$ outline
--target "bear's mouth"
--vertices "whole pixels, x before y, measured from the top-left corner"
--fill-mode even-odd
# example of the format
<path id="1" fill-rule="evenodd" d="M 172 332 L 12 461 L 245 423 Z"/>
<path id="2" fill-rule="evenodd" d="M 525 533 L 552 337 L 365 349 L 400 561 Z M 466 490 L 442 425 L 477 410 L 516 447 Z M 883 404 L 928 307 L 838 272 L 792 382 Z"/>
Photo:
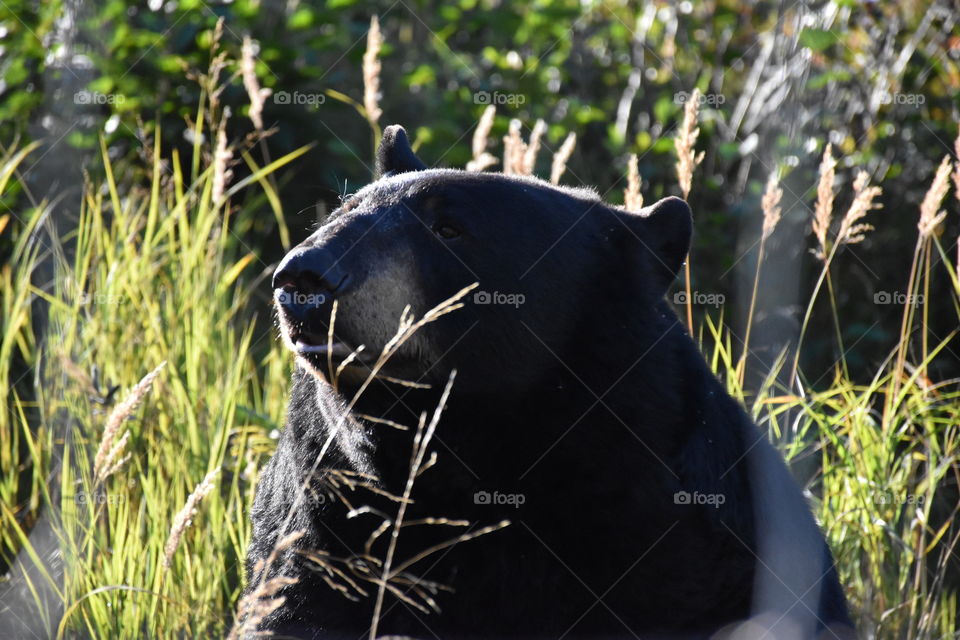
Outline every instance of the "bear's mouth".
<path id="1" fill-rule="evenodd" d="M 330 342 L 325 335 L 322 342 L 315 340 L 313 336 L 306 334 L 302 334 L 298 336 L 291 336 L 291 342 L 295 353 L 302 355 L 308 354 L 327 355 L 340 359 L 344 359 L 350 355 L 354 350 L 345 343 L 337 341 Z"/>
<path id="2" fill-rule="evenodd" d="M 280 333 L 284 346 L 295 355 L 297 359 L 319 377 L 328 380 L 362 380 L 366 375 L 383 373 L 386 366 L 400 377 L 416 376 L 420 370 L 419 359 L 406 353 L 392 353 L 387 363 L 381 348 L 370 349 L 364 344 L 341 335 L 339 328 L 331 337 L 328 326 L 321 322 L 313 323 L 294 317 L 289 310 L 277 304 Z"/>
<path id="3" fill-rule="evenodd" d="M 318 357 L 338 363 L 345 362 L 348 358 L 359 364 L 365 362 L 367 358 L 362 347 L 354 347 L 343 341 L 335 338 L 331 340 L 329 336 L 301 330 L 295 330 L 288 333 L 288 345 L 295 354 L 305 357 Z"/>
<path id="4" fill-rule="evenodd" d="M 325 370 L 330 364 L 339 365 L 346 362 L 348 366 L 364 364 L 367 358 L 362 346 L 356 346 L 337 335 L 331 336 L 327 327 L 321 325 L 314 327 L 304 318 L 297 318 L 291 311 L 275 299 L 282 339 L 286 347 L 295 354 L 315 366 L 322 366 Z"/>

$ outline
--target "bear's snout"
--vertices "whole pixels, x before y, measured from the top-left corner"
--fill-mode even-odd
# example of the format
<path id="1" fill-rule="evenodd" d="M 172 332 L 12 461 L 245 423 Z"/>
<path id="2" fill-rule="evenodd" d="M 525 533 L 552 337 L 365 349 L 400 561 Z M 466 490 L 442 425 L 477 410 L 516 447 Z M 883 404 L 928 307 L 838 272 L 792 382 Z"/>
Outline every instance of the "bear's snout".
<path id="1" fill-rule="evenodd" d="M 345 291 L 351 280 L 348 272 L 339 265 L 339 261 L 328 249 L 321 247 L 297 248 L 286 255 L 274 273 L 272 283 L 278 301 L 284 312 L 296 319 L 302 321 L 324 310 L 328 313 L 336 296 L 341 294 Z"/>
<path id="2" fill-rule="evenodd" d="M 323 293 L 336 294 L 344 290 L 349 280 L 349 274 L 340 267 L 338 259 L 326 248 L 313 247 L 295 249 L 286 255 L 274 273 L 272 283 L 273 289 L 291 288 L 307 293 Z"/>

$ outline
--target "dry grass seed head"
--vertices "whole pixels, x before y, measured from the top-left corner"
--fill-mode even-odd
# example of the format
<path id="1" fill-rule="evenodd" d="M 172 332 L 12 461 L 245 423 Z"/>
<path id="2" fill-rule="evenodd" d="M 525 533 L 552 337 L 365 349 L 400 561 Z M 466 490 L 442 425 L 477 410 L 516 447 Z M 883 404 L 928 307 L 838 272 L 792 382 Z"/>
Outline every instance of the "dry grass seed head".
<path id="1" fill-rule="evenodd" d="M 939 209 L 949 188 L 949 178 L 952 166 L 950 156 L 945 156 L 940 164 L 930 187 L 925 195 L 920 207 L 920 216 L 918 227 L 921 237 L 926 238 L 933 234 L 946 217 L 946 212 Z"/>
<path id="2" fill-rule="evenodd" d="M 179 545 L 183 534 L 190 525 L 200 503 L 215 487 L 213 480 L 220 469 L 214 469 L 206 474 L 202 481 L 188 497 L 184 506 L 175 516 L 164 550 L 163 566 L 168 569 L 171 565 L 173 556 Z"/>
<path id="3" fill-rule="evenodd" d="M 241 52 L 241 72 L 243 83 L 250 102 L 249 116 L 257 131 L 263 131 L 263 123 L 262 114 L 265 101 L 271 94 L 272 90 L 268 88 L 261 88 L 255 70 L 255 45 L 249 36 L 244 36 Z"/>
<path id="4" fill-rule="evenodd" d="M 550 181 L 553 184 L 559 184 L 560 179 L 566 170 L 567 164 L 576 146 L 576 133 L 570 132 L 558 150 L 554 155 L 552 161 Z"/>
<path id="5" fill-rule="evenodd" d="M 772 173 L 767 182 L 761 203 L 763 214 L 762 239 L 765 240 L 773 233 L 781 217 L 782 210 L 780 204 L 782 199 L 783 191 L 779 186 L 779 180 L 776 173 Z"/>
<path id="6" fill-rule="evenodd" d="M 118 469 L 126 459 L 117 460 L 124 449 L 128 440 L 129 433 L 125 433 L 118 441 L 117 436 L 124 421 L 133 411 L 150 389 L 154 381 L 167 362 L 164 361 L 139 381 L 123 401 L 116 405 L 108 416 L 99 447 L 94 460 L 94 474 L 95 482 L 101 482 Z"/>
<path id="7" fill-rule="evenodd" d="M 526 145 L 523 141 L 521 133 L 522 124 L 517 118 L 510 121 L 507 135 L 503 139 L 504 144 L 503 159 L 503 173 L 510 175 L 513 174 L 522 174 L 523 160 L 526 150 Z"/>
<path id="8" fill-rule="evenodd" d="M 270 635 L 270 632 L 258 632 L 259 625 L 270 614 L 284 604 L 285 597 L 276 595 L 282 588 L 298 583 L 298 578 L 283 576 L 265 579 L 266 571 L 276 557 L 273 552 L 266 562 L 261 559 L 253 566 L 253 575 L 258 576 L 258 582 L 256 587 L 240 599 L 237 606 L 235 621 L 228 635 L 228 640 L 239 640 L 257 636 Z M 301 530 L 283 539 L 287 540 L 293 536 L 299 537 L 304 534 Z M 275 553 L 284 541 L 280 542 L 275 548 Z"/>
<path id="9" fill-rule="evenodd" d="M 221 50 L 220 44 L 226 20 L 222 16 L 217 19 L 211 42 L 210 49 L 212 56 L 206 74 L 194 76 L 207 91 L 210 104 L 208 114 L 218 113 L 220 105 L 220 96 L 231 81 L 221 82 L 219 77 L 228 64 L 228 52 Z"/>
<path id="10" fill-rule="evenodd" d="M 542 136 L 546 130 L 546 124 L 542 119 L 538 119 L 535 124 L 530 136 L 529 143 L 526 148 L 522 160 L 522 165 L 521 170 L 524 175 L 533 175 L 536 161 L 536 157 L 540 147 Z"/>
<path id="11" fill-rule="evenodd" d="M 233 158 L 233 150 L 227 142 L 226 125 L 230 115 L 230 107 L 225 107 L 217 127 L 216 144 L 214 155 L 214 171 L 212 191 L 212 203 L 219 204 L 233 175 L 232 171 L 229 166 Z"/>
<path id="12" fill-rule="evenodd" d="M 819 179 L 817 189 L 817 197 L 812 224 L 812 229 L 817 240 L 818 246 L 814 251 L 815 255 L 822 260 L 826 260 L 828 252 L 828 239 L 827 234 L 831 223 L 834 195 L 833 185 L 835 177 L 836 160 L 832 157 L 832 145 L 828 143 L 824 151 L 819 170 Z"/>
<path id="13" fill-rule="evenodd" d="M 285 598 L 275 596 L 283 587 L 298 583 L 297 577 L 279 576 L 267 579 L 267 574 L 276 561 L 278 555 L 291 548 L 296 541 L 304 535 L 304 531 L 298 530 L 286 536 L 277 542 L 266 560 L 261 559 L 254 565 L 251 578 L 256 580 L 256 586 L 239 601 L 234 624 L 228 636 L 230 640 L 245 638 L 257 633 L 257 626 L 272 612 L 284 604 Z"/>
<path id="14" fill-rule="evenodd" d="M 367 47 L 363 57 L 362 70 L 364 89 L 364 108 L 367 119 L 372 125 L 377 123 L 382 113 L 379 104 L 380 80 L 381 64 L 379 58 L 383 40 L 378 19 L 376 15 L 371 17 L 370 26 L 367 35 Z"/>
<path id="15" fill-rule="evenodd" d="M 624 194 L 624 205 L 627 210 L 634 211 L 639 211 L 643 206 L 643 197 L 641 191 L 641 180 L 638 168 L 638 158 L 636 154 L 631 154 L 628 161 L 627 180 L 627 187 Z"/>
<path id="16" fill-rule="evenodd" d="M 954 150 L 957 161 L 953 175 L 953 179 L 955 187 L 955 197 L 960 201 L 960 130 L 958 130 L 958 134 L 954 144 Z"/>
<path id="17" fill-rule="evenodd" d="M 486 151 L 491 130 L 494 123 L 497 108 L 493 105 L 488 105 L 485 109 L 478 123 L 472 139 L 472 158 L 468 163 L 466 167 L 466 171 L 481 171 L 497 162 L 496 157 Z"/>
<path id="18" fill-rule="evenodd" d="M 693 174 L 696 168 L 703 160 L 704 152 L 697 154 L 694 148 L 700 131 L 697 126 L 700 92 L 695 88 L 685 106 L 684 113 L 684 118 L 678 134 L 674 141 L 677 157 L 676 169 L 683 196 L 686 200 L 691 190 Z"/>
<path id="19" fill-rule="evenodd" d="M 855 179 L 854 186 L 855 195 L 850 207 L 841 222 L 836 241 L 840 245 L 852 245 L 863 241 L 867 232 L 873 229 L 871 225 L 859 222 L 872 210 L 877 209 L 881 206 L 874 201 L 882 194 L 882 189 L 878 186 L 869 186 L 869 175 L 864 171 L 860 171 Z"/>

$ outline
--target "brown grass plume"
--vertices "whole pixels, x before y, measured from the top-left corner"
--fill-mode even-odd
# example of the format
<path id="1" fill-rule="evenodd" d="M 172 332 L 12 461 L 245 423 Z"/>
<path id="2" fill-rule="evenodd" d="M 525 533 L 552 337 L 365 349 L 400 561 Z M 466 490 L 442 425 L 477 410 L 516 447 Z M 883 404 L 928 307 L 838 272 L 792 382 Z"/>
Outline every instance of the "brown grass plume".
<path id="1" fill-rule="evenodd" d="M 695 146 L 700 131 L 697 125 L 700 94 L 699 90 L 694 89 L 685 105 L 684 118 L 674 144 L 677 154 L 676 168 L 678 179 L 684 199 L 687 199 L 691 190 L 693 173 L 704 157 L 704 152 L 696 153 Z"/>
<path id="2" fill-rule="evenodd" d="M 101 482 L 119 469 L 129 456 L 121 457 L 129 438 L 129 432 L 125 432 L 122 436 L 117 438 L 123 423 L 149 391 L 154 381 L 167 362 L 164 361 L 140 380 L 123 401 L 116 405 L 108 416 L 99 447 L 94 460 L 94 476 L 95 482 Z"/>
<path id="3" fill-rule="evenodd" d="M 366 117 L 371 126 L 375 126 L 382 114 L 379 104 L 381 63 L 379 57 L 383 42 L 378 17 L 375 15 L 371 17 L 370 26 L 367 35 L 367 47 L 363 56 L 362 67 L 362 72 L 364 88 L 364 95 L 363 100 Z"/>
<path id="4" fill-rule="evenodd" d="M 627 187 L 624 194 L 624 205 L 626 209 L 633 211 L 637 211 L 643 208 L 643 197 L 641 191 L 641 180 L 638 168 L 638 158 L 636 154 L 631 154 L 628 161 L 627 182 Z"/>

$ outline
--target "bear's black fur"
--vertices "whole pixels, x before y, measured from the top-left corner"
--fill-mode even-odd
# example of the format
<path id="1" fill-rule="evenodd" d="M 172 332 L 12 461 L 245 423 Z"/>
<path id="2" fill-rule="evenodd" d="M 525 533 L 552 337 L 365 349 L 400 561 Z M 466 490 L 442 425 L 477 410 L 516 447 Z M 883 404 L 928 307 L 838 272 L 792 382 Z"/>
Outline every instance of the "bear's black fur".
<path id="1" fill-rule="evenodd" d="M 287 533 L 302 532 L 268 567 L 267 577 L 286 576 L 298 580 L 279 591 L 286 601 L 263 621 L 261 629 L 299 638 L 361 638 L 371 624 L 381 566 L 392 532 L 388 526 L 364 549 L 376 528 L 397 514 L 398 503 L 384 494 L 403 495 L 418 420 L 431 417 L 452 371 L 457 375 L 430 448 L 438 458 L 417 477 L 397 543 L 377 633 L 430 638 L 699 637 L 769 628 L 769 638 L 833 637 L 853 634 L 830 552 L 803 497 L 780 457 L 712 373 L 663 297 L 686 257 L 692 226 L 688 205 L 671 197 L 636 213 L 604 204 L 590 191 L 559 188 L 533 178 L 423 168 L 399 126 L 386 129 L 377 164 L 383 177 L 346 200 L 327 222 L 285 258 L 273 277 L 280 325 L 297 360 L 286 428 L 257 488 L 248 565 L 251 587 L 258 585 L 255 570 Z M 408 304 L 415 318 L 474 282 L 461 307 L 420 328 L 400 347 L 369 385 L 361 387 Z M 451 546 L 443 542 L 504 520 L 510 525 Z M 362 343 L 364 350 L 342 370 L 336 392 L 328 380 L 350 353 Z M 418 523 L 427 517 L 468 521 L 470 526 Z M 337 304 L 332 341 L 327 333 L 334 300 Z"/>

